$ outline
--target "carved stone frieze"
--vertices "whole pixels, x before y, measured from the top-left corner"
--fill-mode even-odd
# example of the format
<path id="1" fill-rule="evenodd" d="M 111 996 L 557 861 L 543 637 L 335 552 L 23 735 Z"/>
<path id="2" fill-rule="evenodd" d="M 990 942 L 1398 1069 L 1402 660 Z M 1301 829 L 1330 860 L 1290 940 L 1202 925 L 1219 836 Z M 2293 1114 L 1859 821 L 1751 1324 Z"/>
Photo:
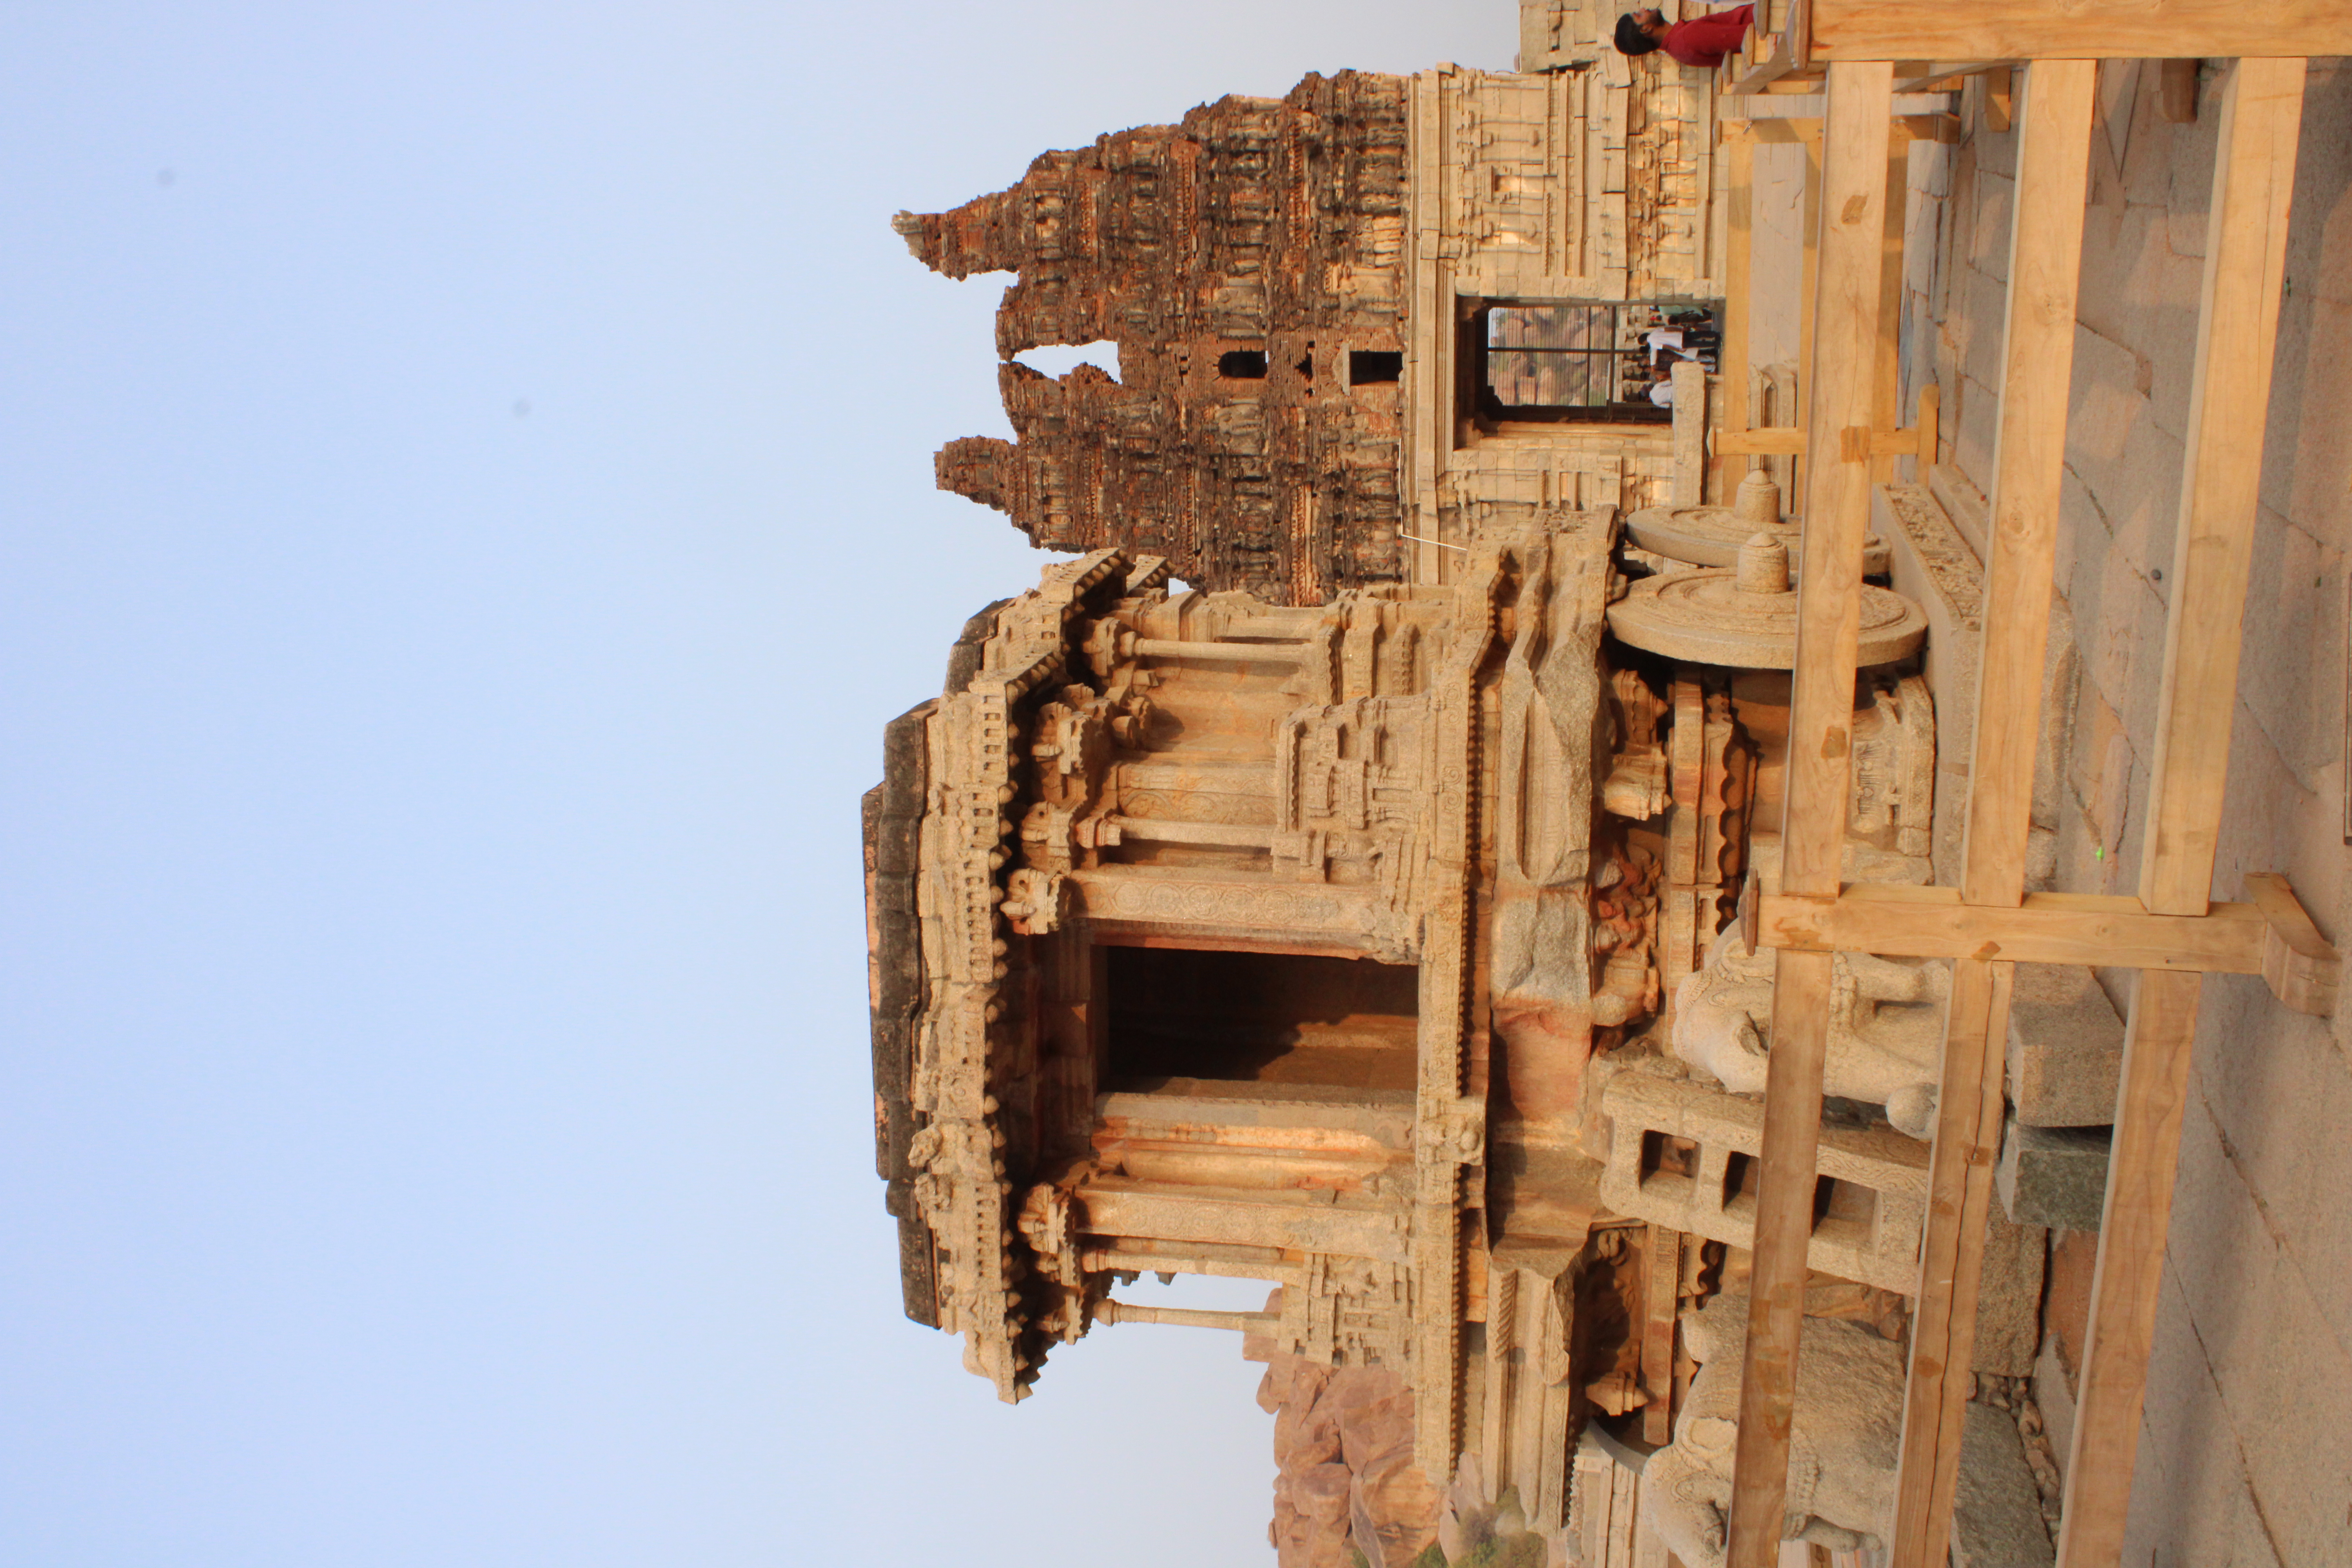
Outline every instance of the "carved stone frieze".
<path id="1" fill-rule="evenodd" d="M 1412 1366 L 1413 1303 L 1411 1273 L 1396 1264 L 1339 1254 L 1310 1252 L 1306 1255 L 1296 1287 L 1285 1285 L 1277 1335 L 1281 1349 L 1319 1364 L 1335 1367 L 1387 1367 L 1409 1373 Z"/>

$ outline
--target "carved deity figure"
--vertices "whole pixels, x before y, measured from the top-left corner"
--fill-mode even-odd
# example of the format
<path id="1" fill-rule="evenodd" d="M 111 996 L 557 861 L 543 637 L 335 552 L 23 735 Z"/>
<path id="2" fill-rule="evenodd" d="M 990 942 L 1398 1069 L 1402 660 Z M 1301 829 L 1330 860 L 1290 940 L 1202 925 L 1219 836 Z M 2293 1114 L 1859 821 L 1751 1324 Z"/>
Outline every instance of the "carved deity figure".
<path id="1" fill-rule="evenodd" d="M 1900 962 L 1865 954 L 1841 952 L 1835 955 L 1824 1084 L 1825 1093 L 1885 1107 L 1891 1125 L 1909 1136 L 1924 1140 L 1932 1133 L 1936 1110 L 1942 1006 L 1948 991 L 1948 972 L 1931 961 Z M 1679 982 L 1671 1039 L 1672 1054 L 1688 1066 L 1712 1076 L 1735 1094 L 1762 1094 L 1767 1078 L 1775 957 L 1770 949 L 1750 952 L 1736 923 L 1713 939 L 1703 965 Z"/>
<path id="2" fill-rule="evenodd" d="M 1860 1325 L 1841 1320 L 1804 1319 L 1790 1442 L 1790 1468 L 1782 1539 L 1805 1541 L 1835 1551 L 1877 1550 L 1888 1534 L 1896 1482 L 1904 1376 L 1901 1348 Z M 1685 1342 L 1701 1365 L 1677 1419 L 1672 1444 L 1652 1455 L 1643 1468 L 1639 1507 L 1646 1525 L 1686 1568 L 1724 1568 L 1748 1300 L 1745 1295 L 1725 1294 L 1683 1318 Z"/>

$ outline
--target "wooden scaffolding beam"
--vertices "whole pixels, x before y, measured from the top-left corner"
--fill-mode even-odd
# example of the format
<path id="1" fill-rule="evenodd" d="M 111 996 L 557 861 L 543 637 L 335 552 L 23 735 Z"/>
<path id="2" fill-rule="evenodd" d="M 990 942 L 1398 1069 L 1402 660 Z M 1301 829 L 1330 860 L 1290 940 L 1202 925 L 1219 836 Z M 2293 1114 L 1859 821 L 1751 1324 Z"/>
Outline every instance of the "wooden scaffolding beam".
<path id="1" fill-rule="evenodd" d="M 1763 894 L 1758 905 L 1755 941 L 1767 947 L 1829 952 L 1867 952 L 1884 956 L 1968 959 L 2263 975 L 2283 1004 L 2306 1015 L 2331 1016 L 2336 1004 L 2340 962 L 2283 879 L 2264 873 L 2247 877 L 2249 901 L 2211 904 L 2204 916 L 2158 914 L 2129 896 L 2032 893 L 2011 907 L 1967 904 L 1959 889 L 1901 885 L 1856 885 L 1832 900 Z"/>
<path id="2" fill-rule="evenodd" d="M 2306 64 L 2298 59 L 2240 59 L 2223 90 L 2189 422 L 2189 434 L 2162 672 L 2140 900 L 2158 913 L 2202 914 L 2209 905 L 2226 782 L 2244 603 L 2249 578 Z M 2201 977 L 2151 970 L 2140 973 L 2130 1013 L 2058 1552 L 2058 1568 L 2109 1568 L 2120 1559 L 2168 1226 Z M 2352 9 L 2328 5 L 2340 25 L 2352 26 Z"/>
<path id="3" fill-rule="evenodd" d="M 1815 19 L 1897 16 L 1901 47 L 1832 63 L 1815 194 L 1818 245 L 1808 257 L 1804 431 L 1733 433 L 1719 451 L 1803 450 L 1809 460 L 1780 893 L 1746 900 L 1749 939 L 1779 949 L 1748 1338 L 1727 1546 L 1731 1568 L 1769 1568 L 1779 1551 L 1818 1136 L 1830 964 L 1838 951 L 1955 958 L 1891 1561 L 1898 1568 L 1936 1568 L 1944 1557 L 1955 1490 L 1991 1167 L 2002 1123 L 2001 1048 L 2014 963 L 2094 963 L 2137 967 L 2060 1552 L 2060 1568 L 2112 1568 L 2121 1548 L 2202 973 L 2261 973 L 2284 1004 L 2317 1015 L 2335 1010 L 2340 963 L 2280 878 L 2249 875 L 2245 904 L 2210 903 L 2305 70 L 2302 59 L 2238 61 L 2224 97 L 2184 485 L 2139 898 L 2024 893 L 2025 859 L 2056 536 L 2095 68 L 2091 54 L 2187 54 L 2180 17 L 2222 14 L 2201 0 L 2153 0 L 2162 17 L 2139 22 L 2147 49 L 2086 43 L 2075 20 L 2011 5 L 1937 10 L 1883 0 L 1816 0 Z M 1985 58 L 1990 35 L 1964 47 L 1937 31 L 2015 23 L 2000 53 L 2034 60 L 2025 99 L 1994 474 L 1985 632 L 1960 888 L 1840 888 L 1858 597 L 1871 461 L 1889 444 L 1881 300 L 1896 273 L 1886 254 L 1892 59 Z M 2352 10 L 2289 2 L 2294 25 L 2352 51 Z M 2090 0 L 2102 26 L 2119 27 L 2110 0 Z"/>
<path id="4" fill-rule="evenodd" d="M 2339 0 L 2073 0 L 2061 6 L 2043 0 L 1969 0 L 1964 5 L 1926 4 L 1919 0 L 1811 0 L 1809 54 L 1795 55 L 1790 68 L 1840 61 L 1883 60 L 1956 62 L 2112 58 L 2234 57 L 2254 47 L 2287 57 L 2352 54 L 2352 8 Z"/>
<path id="5" fill-rule="evenodd" d="M 1809 439 L 1783 843 L 1783 888 L 1792 893 L 1835 897 L 1839 885 L 1849 785 L 1863 548 L 1869 526 L 1870 433 L 1874 404 L 1887 151 L 1891 135 L 1892 68 L 1878 63 L 1832 67 L 1828 75 L 1811 343 L 1806 378 Z M 1833 955 L 1786 951 L 1778 956 L 1748 1324 L 1728 1534 L 1728 1568 L 1772 1568 L 1779 1556 L 1814 1183 Z"/>
<path id="6" fill-rule="evenodd" d="M 2019 151 L 1990 515 L 1990 562 L 1959 901 L 2015 910 L 2023 900 L 2042 682 L 2050 617 L 2096 69 L 2092 60 L 2041 61 L 2031 68 Z M 1927 1228 L 1908 1373 L 1891 1568 L 1940 1568 L 1946 1552 L 1973 1359 L 1976 1306 L 1994 1163 L 2001 1133 L 2011 949 L 1988 942 L 1957 960 L 1947 1014 L 1938 1116 L 1931 1157 Z"/>

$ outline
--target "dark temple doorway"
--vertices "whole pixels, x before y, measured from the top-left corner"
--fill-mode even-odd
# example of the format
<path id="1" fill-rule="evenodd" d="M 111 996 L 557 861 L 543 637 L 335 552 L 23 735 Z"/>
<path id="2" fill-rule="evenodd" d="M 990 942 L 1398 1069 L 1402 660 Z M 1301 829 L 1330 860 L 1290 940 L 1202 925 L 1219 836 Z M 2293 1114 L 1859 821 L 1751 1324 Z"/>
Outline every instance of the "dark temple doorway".
<path id="1" fill-rule="evenodd" d="M 1416 967 L 1339 957 L 1147 947 L 1113 947 L 1108 952 L 1108 1079 L 1117 1088 L 1140 1088 L 1147 1081 L 1171 1078 L 1373 1089 L 1412 1089 L 1415 1085 L 1418 974 Z"/>

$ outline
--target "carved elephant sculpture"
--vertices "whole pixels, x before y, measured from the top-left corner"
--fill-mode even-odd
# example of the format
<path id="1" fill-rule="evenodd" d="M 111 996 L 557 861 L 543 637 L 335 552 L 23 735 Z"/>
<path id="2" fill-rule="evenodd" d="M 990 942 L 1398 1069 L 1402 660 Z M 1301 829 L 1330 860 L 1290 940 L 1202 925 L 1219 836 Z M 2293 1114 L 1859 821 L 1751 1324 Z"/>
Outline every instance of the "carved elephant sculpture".
<path id="1" fill-rule="evenodd" d="M 1900 1436 L 1903 1367 L 1899 1347 L 1860 1326 L 1842 1320 L 1804 1320 L 1781 1538 L 1811 1542 L 1833 1550 L 1876 1549 L 1887 1535 L 1894 1502 Z M 1724 1568 L 1748 1301 L 1735 1295 L 1716 1297 L 1702 1310 L 1684 1317 L 1685 1341 L 1700 1365 L 1669 1445 L 1651 1456 L 1643 1468 L 1639 1505 L 1647 1526 L 1687 1568 Z"/>
<path id="2" fill-rule="evenodd" d="M 1885 1107 L 1890 1123 L 1910 1137 L 1926 1139 L 1934 1128 L 1944 1001 L 1949 985 L 1948 972 L 1935 961 L 1898 961 L 1842 952 L 1835 955 L 1824 1089 L 1830 1094 Z M 1736 924 L 1714 938 L 1702 966 L 1678 983 L 1670 1046 L 1675 1058 L 1713 1077 L 1735 1093 L 1761 1094 L 1767 1079 L 1775 954 L 1769 948 L 1749 952 Z"/>

